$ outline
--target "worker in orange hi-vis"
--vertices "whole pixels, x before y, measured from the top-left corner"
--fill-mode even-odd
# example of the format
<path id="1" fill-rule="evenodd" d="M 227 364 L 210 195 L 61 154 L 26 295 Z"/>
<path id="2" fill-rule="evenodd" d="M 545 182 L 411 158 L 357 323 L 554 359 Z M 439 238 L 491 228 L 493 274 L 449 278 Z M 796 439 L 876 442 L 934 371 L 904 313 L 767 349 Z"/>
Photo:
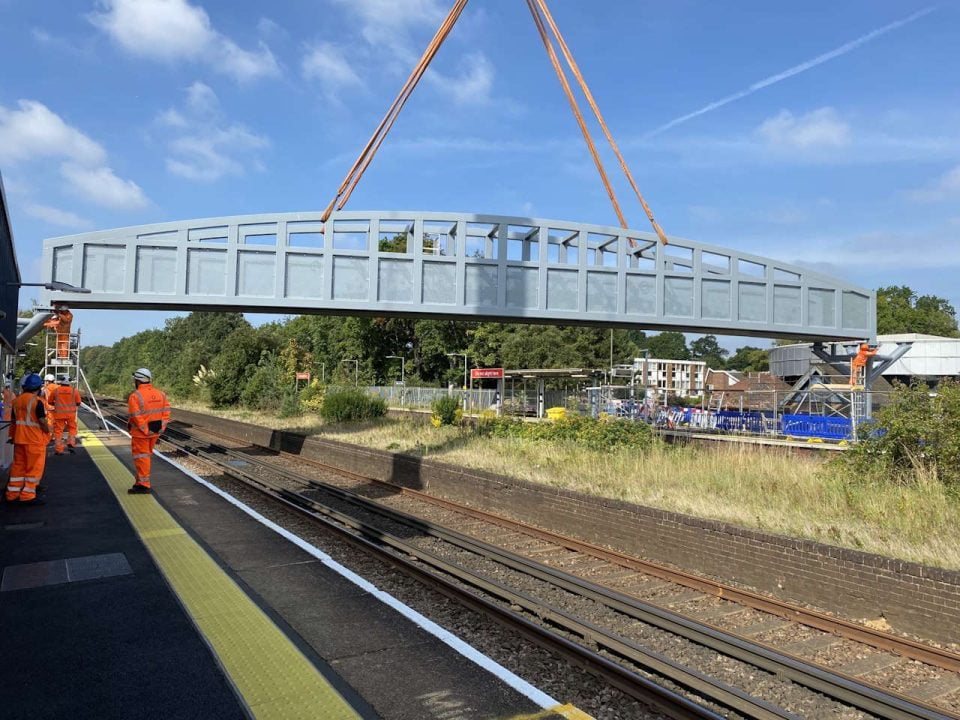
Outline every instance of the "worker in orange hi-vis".
<path id="1" fill-rule="evenodd" d="M 52 418 L 53 408 L 53 398 L 57 388 L 55 376 L 51 373 L 44 375 L 44 385 L 39 394 L 44 403 L 48 418 Z M 53 442 L 53 425 L 50 421 L 50 441 Z"/>
<path id="2" fill-rule="evenodd" d="M 29 374 L 23 378 L 21 385 L 23 391 L 14 401 L 11 420 L 11 438 L 7 441 L 14 444 L 14 458 L 4 496 L 7 502 L 18 502 L 22 504 L 37 503 L 37 488 L 43 475 L 46 458 L 46 448 L 50 435 L 45 406 L 38 394 L 43 384 L 38 374 Z"/>
<path id="3" fill-rule="evenodd" d="M 68 375 L 61 375 L 58 380 L 58 384 L 53 396 L 53 431 L 55 447 L 55 454 L 62 455 L 64 450 L 63 433 L 67 431 L 67 449 L 72 455 L 76 446 L 77 424 L 77 415 L 81 399 L 80 394 L 76 387 L 72 386 Z"/>
<path id="4" fill-rule="evenodd" d="M 128 428 L 131 434 L 131 447 L 136 473 L 136 483 L 127 491 L 132 494 L 151 492 L 151 463 L 153 450 L 159 437 L 165 430 L 170 418 L 170 407 L 166 395 L 152 385 L 152 372 L 146 368 L 140 368 L 133 374 L 136 390 L 128 397 Z"/>
<path id="5" fill-rule="evenodd" d="M 11 465 L 13 457 L 13 448 L 12 444 L 7 442 L 11 436 L 9 432 L 9 424 L 11 419 L 12 407 L 16 396 L 12 388 L 12 380 L 5 378 L 2 397 L 3 408 L 0 420 L 0 469 L 5 469 Z"/>
<path id="6" fill-rule="evenodd" d="M 70 333 L 73 316 L 71 311 L 65 305 L 55 305 L 53 309 L 54 313 L 48 320 L 44 322 L 44 327 L 56 332 L 57 336 L 56 344 L 57 352 L 57 358 L 64 359 L 69 357 L 70 343 Z"/>
<path id="7" fill-rule="evenodd" d="M 863 385 L 862 375 L 870 358 L 878 354 L 880 347 L 872 347 L 867 343 L 861 343 L 856 354 L 851 361 L 851 365 L 850 386 Z"/>

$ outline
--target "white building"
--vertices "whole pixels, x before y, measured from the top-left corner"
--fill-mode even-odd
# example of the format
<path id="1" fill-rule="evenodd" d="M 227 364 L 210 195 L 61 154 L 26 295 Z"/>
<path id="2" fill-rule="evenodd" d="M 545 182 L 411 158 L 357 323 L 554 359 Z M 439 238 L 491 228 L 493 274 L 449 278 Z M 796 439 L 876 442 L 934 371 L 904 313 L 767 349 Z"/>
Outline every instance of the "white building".
<path id="1" fill-rule="evenodd" d="M 670 395 L 685 397 L 694 397 L 702 395 L 704 391 L 707 368 L 705 361 L 694 361 L 648 358 L 634 358 L 633 371 L 636 385 L 656 389 L 658 397 L 665 398 Z"/>

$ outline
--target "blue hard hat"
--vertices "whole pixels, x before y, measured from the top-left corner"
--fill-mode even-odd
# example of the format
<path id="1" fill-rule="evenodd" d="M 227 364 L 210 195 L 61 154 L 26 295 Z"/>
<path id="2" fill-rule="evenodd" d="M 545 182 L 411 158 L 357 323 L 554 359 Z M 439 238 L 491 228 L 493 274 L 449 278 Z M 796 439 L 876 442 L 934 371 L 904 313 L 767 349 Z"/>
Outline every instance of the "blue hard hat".
<path id="1" fill-rule="evenodd" d="M 21 382 L 21 387 L 25 390 L 30 391 L 38 389 L 43 385 L 43 381 L 39 374 L 31 373 L 24 376 Z"/>

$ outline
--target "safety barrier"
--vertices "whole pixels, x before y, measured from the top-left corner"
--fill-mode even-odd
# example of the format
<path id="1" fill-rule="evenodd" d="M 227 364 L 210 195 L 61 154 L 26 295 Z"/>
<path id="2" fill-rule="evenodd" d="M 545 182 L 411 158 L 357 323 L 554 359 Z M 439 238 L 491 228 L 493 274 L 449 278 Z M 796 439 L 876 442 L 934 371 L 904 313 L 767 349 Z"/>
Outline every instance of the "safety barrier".
<path id="1" fill-rule="evenodd" d="M 801 414 L 803 415 L 786 415 L 782 416 L 781 430 L 782 434 L 790 436 L 843 440 L 851 439 L 853 432 L 852 422 L 850 418 L 834 416 L 832 417 Z"/>

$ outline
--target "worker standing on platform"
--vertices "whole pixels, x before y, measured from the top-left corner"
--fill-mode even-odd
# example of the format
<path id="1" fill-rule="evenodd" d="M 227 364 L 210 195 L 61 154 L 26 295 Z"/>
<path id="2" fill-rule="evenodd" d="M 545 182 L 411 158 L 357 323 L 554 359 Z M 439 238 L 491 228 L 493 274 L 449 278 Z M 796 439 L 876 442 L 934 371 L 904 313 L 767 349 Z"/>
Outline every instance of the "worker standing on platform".
<path id="1" fill-rule="evenodd" d="M 77 424 L 77 415 L 81 399 L 79 391 L 70 384 L 69 375 L 60 375 L 58 385 L 53 395 L 53 429 L 55 448 L 55 454 L 62 455 L 64 450 L 63 435 L 65 429 L 67 433 L 67 449 L 73 455 L 76 444 Z"/>
<path id="2" fill-rule="evenodd" d="M 52 373 L 47 373 L 44 378 L 44 385 L 40 395 L 45 404 L 48 418 L 52 418 L 53 410 L 53 400 L 54 394 L 57 388 L 56 379 Z M 50 436 L 50 442 L 53 442 L 53 424 L 51 420 L 49 423 L 51 429 Z"/>
<path id="3" fill-rule="evenodd" d="M 136 482 L 127 492 L 132 493 L 151 493 L 151 467 L 152 453 L 157 440 L 165 429 L 170 418 L 170 407 L 166 395 L 152 385 L 152 372 L 146 368 L 140 368 L 133 374 L 136 390 L 128 397 L 128 428 L 131 434 L 131 447 L 136 473 Z"/>
<path id="4" fill-rule="evenodd" d="M 4 383 L 2 399 L 3 406 L 2 417 L 0 420 L 0 469 L 3 469 L 11 465 L 13 457 L 13 445 L 7 442 L 11 436 L 9 432 L 9 424 L 11 417 L 13 403 L 16 396 L 12 388 L 12 380 L 5 378 Z"/>
<path id="5" fill-rule="evenodd" d="M 36 503 L 37 488 L 43 475 L 46 457 L 46 447 L 49 441 L 50 434 L 45 405 L 39 394 L 43 385 L 42 379 L 36 374 L 29 374 L 23 378 L 21 385 L 23 392 L 14 400 L 11 417 L 11 437 L 8 441 L 14 444 L 14 458 L 9 480 L 6 487 L 5 498 L 7 502 Z"/>

